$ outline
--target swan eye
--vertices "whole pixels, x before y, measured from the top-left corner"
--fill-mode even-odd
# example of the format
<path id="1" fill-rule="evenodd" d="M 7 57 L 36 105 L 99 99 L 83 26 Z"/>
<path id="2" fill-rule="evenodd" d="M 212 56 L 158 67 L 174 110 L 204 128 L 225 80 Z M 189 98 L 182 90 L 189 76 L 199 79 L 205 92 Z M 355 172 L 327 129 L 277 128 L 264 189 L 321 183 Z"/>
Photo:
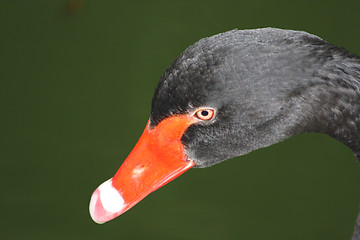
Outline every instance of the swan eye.
<path id="1" fill-rule="evenodd" d="M 214 110 L 212 109 L 200 109 L 196 111 L 194 115 L 197 118 L 201 120 L 211 120 L 213 118 L 214 114 Z"/>

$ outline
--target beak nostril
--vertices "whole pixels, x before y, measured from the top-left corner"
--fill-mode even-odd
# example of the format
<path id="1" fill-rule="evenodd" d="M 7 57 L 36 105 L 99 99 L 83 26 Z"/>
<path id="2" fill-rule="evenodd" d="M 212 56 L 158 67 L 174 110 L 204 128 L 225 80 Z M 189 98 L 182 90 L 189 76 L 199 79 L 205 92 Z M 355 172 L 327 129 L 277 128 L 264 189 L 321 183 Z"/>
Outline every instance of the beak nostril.
<path id="1" fill-rule="evenodd" d="M 132 177 L 136 178 L 142 175 L 142 173 L 146 170 L 147 166 L 145 164 L 141 164 L 139 165 L 133 169 L 132 173 Z"/>

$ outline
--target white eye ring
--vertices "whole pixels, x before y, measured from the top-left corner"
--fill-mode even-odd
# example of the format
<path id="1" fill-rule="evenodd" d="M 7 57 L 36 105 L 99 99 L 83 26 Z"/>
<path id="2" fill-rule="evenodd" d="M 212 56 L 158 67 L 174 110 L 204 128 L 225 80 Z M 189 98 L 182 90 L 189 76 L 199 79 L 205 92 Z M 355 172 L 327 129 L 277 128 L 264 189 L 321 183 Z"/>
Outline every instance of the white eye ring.
<path id="1" fill-rule="evenodd" d="M 200 120 L 207 121 L 213 119 L 213 118 L 215 115 L 215 110 L 211 108 L 199 108 L 201 109 L 197 109 L 193 115 L 196 118 Z"/>

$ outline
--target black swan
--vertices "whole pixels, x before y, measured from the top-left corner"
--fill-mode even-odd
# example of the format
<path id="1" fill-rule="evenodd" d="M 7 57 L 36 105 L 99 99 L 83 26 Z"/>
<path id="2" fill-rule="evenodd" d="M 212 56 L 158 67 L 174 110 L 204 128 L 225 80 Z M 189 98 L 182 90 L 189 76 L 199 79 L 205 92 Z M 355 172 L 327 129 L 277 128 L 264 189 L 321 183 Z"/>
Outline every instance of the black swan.
<path id="1" fill-rule="evenodd" d="M 100 185 L 93 193 L 90 203 L 90 215 L 96 223 L 104 223 L 122 214 L 146 196 L 192 167 L 207 167 L 233 157 L 243 155 L 256 149 L 268 146 L 303 132 L 315 132 L 324 133 L 342 142 L 352 149 L 360 161 L 360 57 L 306 32 L 266 28 L 251 30 L 234 30 L 203 39 L 186 49 L 163 74 L 153 97 L 150 118 L 144 132 L 133 150 L 113 178 Z M 352 240 L 360 240 L 360 215 L 359 213 Z"/>

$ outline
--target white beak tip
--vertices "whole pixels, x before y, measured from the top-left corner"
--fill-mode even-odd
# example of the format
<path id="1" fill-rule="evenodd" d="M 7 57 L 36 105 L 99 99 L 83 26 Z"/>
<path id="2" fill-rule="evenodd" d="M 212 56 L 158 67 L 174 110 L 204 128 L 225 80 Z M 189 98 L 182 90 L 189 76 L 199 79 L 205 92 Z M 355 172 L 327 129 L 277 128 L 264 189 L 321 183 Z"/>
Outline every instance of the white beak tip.
<path id="1" fill-rule="evenodd" d="M 113 219 L 121 214 L 125 206 L 124 204 L 124 200 L 118 191 L 113 187 L 112 182 L 112 178 L 99 186 L 93 193 L 91 197 L 89 208 L 90 215 L 94 222 L 99 223 L 97 224 L 102 224 Z"/>

